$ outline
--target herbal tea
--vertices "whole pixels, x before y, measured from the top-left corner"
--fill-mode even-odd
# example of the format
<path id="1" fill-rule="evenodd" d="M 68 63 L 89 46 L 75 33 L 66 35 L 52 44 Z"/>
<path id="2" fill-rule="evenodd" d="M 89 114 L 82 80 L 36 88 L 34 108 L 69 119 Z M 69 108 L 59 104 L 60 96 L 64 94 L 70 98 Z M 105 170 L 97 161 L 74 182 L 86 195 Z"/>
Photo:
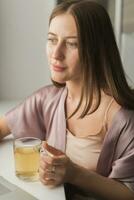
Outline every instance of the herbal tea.
<path id="1" fill-rule="evenodd" d="M 25 137 L 25 142 L 23 137 L 23 141 L 20 142 L 20 139 L 17 139 L 14 144 L 14 148 L 15 164 L 15 168 L 16 174 L 19 178 L 27 180 L 33 181 L 38 179 L 39 159 L 40 155 L 40 146 L 41 142 L 38 138 L 36 142 L 34 137 L 34 141 L 28 138 L 26 139 Z"/>

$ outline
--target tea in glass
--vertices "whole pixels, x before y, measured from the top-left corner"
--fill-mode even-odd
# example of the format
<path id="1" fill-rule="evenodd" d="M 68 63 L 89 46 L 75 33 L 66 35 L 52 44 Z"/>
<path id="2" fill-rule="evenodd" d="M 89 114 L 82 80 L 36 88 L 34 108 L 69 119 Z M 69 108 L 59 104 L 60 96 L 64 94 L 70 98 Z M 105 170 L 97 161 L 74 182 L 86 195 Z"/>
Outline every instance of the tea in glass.
<path id="1" fill-rule="evenodd" d="M 33 181 L 38 180 L 38 176 L 39 176 L 38 172 L 39 166 L 40 148 L 41 144 L 41 140 L 37 138 L 31 137 L 25 137 L 23 138 L 19 138 L 14 141 L 14 148 L 15 166 L 15 170 L 16 176 L 22 179 L 29 181 Z"/>

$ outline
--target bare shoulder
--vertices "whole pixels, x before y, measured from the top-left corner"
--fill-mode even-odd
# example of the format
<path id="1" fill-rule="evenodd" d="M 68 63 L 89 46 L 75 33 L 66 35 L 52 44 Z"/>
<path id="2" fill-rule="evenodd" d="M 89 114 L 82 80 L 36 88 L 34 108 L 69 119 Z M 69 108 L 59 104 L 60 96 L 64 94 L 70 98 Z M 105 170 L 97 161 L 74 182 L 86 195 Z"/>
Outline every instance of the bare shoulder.
<path id="1" fill-rule="evenodd" d="M 8 124 L 5 116 L 1 117 L 0 118 L 0 139 L 1 139 L 6 136 L 10 134 L 10 127 L 9 129 Z"/>

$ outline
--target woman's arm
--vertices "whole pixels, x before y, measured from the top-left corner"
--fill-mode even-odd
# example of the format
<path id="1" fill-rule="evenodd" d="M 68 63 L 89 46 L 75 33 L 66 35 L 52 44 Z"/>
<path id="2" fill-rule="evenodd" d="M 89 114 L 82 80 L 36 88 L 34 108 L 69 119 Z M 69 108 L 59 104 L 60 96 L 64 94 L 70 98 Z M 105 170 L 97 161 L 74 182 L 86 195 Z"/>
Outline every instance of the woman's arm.
<path id="1" fill-rule="evenodd" d="M 5 117 L 0 117 L 0 140 L 6 136 L 10 134 L 10 130 L 7 124 Z"/>
<path id="2" fill-rule="evenodd" d="M 43 184 L 47 185 L 56 186 L 63 183 L 70 183 L 78 187 L 88 194 L 89 192 L 89 196 L 92 196 L 102 200 L 134 200 L 134 193 L 121 183 L 112 179 L 102 176 L 94 172 L 90 171 L 75 164 L 64 154 L 65 155 L 57 156 L 42 155 L 40 161 L 40 171 L 39 169 L 40 175 L 40 180 Z"/>
<path id="3" fill-rule="evenodd" d="M 103 200 L 134 200 L 134 193 L 121 183 L 112 179 L 102 176 L 94 172 L 92 172 L 84 168 L 78 166 L 74 164 L 73 163 L 70 169 L 71 174 L 67 177 L 69 178 L 67 181 L 72 184 L 77 186 L 84 190 L 85 192 L 89 192 L 89 194 L 93 195 L 93 196 Z"/>

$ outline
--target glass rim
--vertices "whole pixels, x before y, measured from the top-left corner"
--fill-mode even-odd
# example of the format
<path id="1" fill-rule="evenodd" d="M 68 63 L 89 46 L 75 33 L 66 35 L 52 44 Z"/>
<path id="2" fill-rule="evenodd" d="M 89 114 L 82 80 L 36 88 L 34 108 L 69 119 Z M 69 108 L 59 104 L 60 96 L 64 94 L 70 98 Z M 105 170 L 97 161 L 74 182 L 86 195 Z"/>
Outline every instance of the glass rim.
<path id="1" fill-rule="evenodd" d="M 42 142 L 40 138 L 32 137 L 18 137 L 20 138 L 15 138 L 14 141 L 14 146 L 18 147 L 16 146 L 21 147 L 26 147 L 24 146 L 29 147 L 40 145 L 41 145 Z M 33 141 L 33 145 L 32 143 Z"/>

